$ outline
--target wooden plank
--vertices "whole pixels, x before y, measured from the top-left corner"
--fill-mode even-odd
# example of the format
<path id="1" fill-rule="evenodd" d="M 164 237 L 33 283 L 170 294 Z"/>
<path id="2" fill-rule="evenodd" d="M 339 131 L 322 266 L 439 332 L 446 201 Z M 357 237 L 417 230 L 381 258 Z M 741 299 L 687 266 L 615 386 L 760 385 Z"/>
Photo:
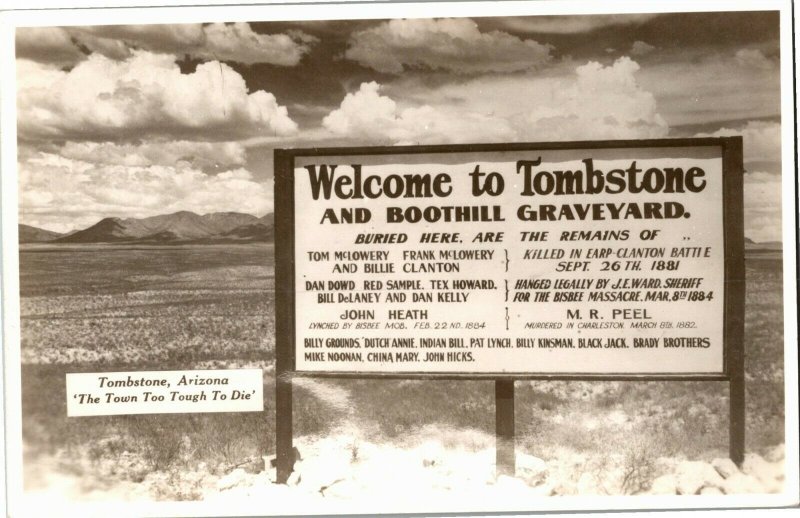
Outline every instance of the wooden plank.
<path id="1" fill-rule="evenodd" d="M 390 146 L 321 147 L 309 148 L 298 148 L 282 150 L 294 157 L 369 155 L 381 155 L 437 153 L 479 152 L 540 150 L 580 150 L 630 148 L 697 147 L 710 146 L 719 146 L 724 138 L 715 137 L 705 138 L 684 138 L 594 141 L 533 142 L 495 144 L 454 144 L 432 145 Z"/>
<path id="2" fill-rule="evenodd" d="M 294 336 L 295 332 L 294 315 L 295 297 L 294 284 L 294 205 L 292 157 L 288 154 L 276 149 L 274 162 L 275 174 L 275 240 L 282 245 L 275 248 L 275 285 L 276 295 L 275 314 L 276 350 L 275 377 L 276 441 L 276 471 L 278 483 L 286 483 L 293 469 L 294 462 L 292 428 L 293 413 L 292 402 L 292 383 L 291 374 L 294 369 Z"/>
<path id="3" fill-rule="evenodd" d="M 514 380 L 587 381 L 729 381 L 729 375 L 722 373 L 704 373 L 692 374 L 680 373 L 672 374 L 666 373 L 650 374 L 644 373 L 604 374 L 582 373 L 538 373 L 534 374 L 522 373 L 473 373 L 455 372 L 451 373 L 441 372 L 369 372 L 347 371 L 293 371 L 294 377 L 341 379 L 380 379 L 411 380 L 463 380 L 490 381 L 499 379 Z"/>
<path id="4" fill-rule="evenodd" d="M 709 137 L 704 138 L 647 139 L 633 140 L 582 141 L 562 142 L 531 142 L 496 144 L 458 144 L 448 145 L 343 147 L 327 148 L 300 148 L 276 150 L 276 161 L 279 152 L 292 163 L 286 173 L 293 176 L 293 162 L 294 158 L 322 156 L 363 156 L 376 155 L 456 153 L 473 152 L 471 153 L 506 151 L 623 149 L 627 148 L 716 147 L 724 152 L 729 141 L 741 137 Z M 723 339 L 723 372 L 681 373 L 660 372 L 608 373 L 557 372 L 549 373 L 476 373 L 462 372 L 448 373 L 404 372 L 342 372 L 334 371 L 292 372 L 302 376 L 329 378 L 386 379 L 428 379 L 451 380 L 465 379 L 488 380 L 498 379 L 557 380 L 578 380 L 631 381 L 641 380 L 664 381 L 729 381 L 727 354 L 727 341 Z M 285 196 L 293 195 L 286 192 Z"/>
<path id="5" fill-rule="evenodd" d="M 746 407 L 745 382 L 744 319 L 745 281 L 743 212 L 743 164 L 742 137 L 725 137 L 723 156 L 724 190 L 725 266 L 725 316 L 726 370 L 730 377 L 729 390 L 729 456 L 736 464 L 741 466 L 745 452 L 745 417 Z"/>
<path id="6" fill-rule="evenodd" d="M 515 476 L 515 420 L 514 397 L 514 380 L 501 379 L 495 381 L 496 425 L 496 475 Z"/>
<path id="7" fill-rule="evenodd" d="M 276 481 L 280 484 L 285 484 L 293 470 L 294 461 L 292 419 L 293 415 L 292 400 L 292 389 L 291 376 L 276 377 Z"/>

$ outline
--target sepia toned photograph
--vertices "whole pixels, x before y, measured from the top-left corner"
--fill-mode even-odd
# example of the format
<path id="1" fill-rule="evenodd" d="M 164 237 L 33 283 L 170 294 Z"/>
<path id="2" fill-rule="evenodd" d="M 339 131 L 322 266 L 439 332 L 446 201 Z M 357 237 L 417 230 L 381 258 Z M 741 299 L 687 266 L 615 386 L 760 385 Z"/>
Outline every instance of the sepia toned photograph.
<path id="1" fill-rule="evenodd" d="M 104 514 L 115 508 L 134 515 L 271 515 L 534 512 L 546 510 L 704 508 L 797 505 L 796 350 L 794 142 L 791 25 L 788 1 L 748 10 L 688 9 L 676 13 L 667 3 L 594 13 L 550 1 L 514 5 L 309 6 L 186 11 L 186 20 L 139 8 L 147 23 L 127 23 L 125 11 L 65 12 L 65 19 L 13 18 L 3 81 L 3 305 L 9 516 Z"/>

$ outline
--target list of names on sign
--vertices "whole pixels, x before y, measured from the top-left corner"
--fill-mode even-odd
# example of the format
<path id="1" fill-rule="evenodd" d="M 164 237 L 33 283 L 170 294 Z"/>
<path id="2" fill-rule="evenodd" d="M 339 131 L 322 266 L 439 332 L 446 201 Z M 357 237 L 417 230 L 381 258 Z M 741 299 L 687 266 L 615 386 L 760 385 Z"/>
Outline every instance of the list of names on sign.
<path id="1" fill-rule="evenodd" d="M 295 362 L 297 371 L 352 372 L 642 374 L 719 373 L 723 371 L 724 249 L 722 147 L 708 146 L 424 153 L 294 157 Z"/>

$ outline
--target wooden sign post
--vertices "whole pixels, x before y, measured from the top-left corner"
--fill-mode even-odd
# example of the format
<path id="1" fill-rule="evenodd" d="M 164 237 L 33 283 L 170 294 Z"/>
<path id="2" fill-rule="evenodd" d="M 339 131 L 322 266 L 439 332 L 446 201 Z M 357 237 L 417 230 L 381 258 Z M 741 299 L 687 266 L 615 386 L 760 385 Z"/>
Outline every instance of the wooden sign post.
<path id="1" fill-rule="evenodd" d="M 724 339 L 726 347 L 725 369 L 729 382 L 729 454 L 734 463 L 741 467 L 745 454 L 745 419 L 746 409 L 745 386 L 744 315 L 745 288 L 743 197 L 743 145 L 741 137 L 729 137 L 724 140 L 723 148 L 724 190 L 723 214 L 725 229 L 725 288 L 724 311 Z"/>
<path id="2" fill-rule="evenodd" d="M 505 475 L 514 476 L 516 468 L 515 455 L 515 420 L 514 397 L 514 381 L 502 379 L 495 382 L 496 428 L 496 469 L 497 475 Z"/>
<path id="3" fill-rule="evenodd" d="M 730 385 L 730 457 L 739 465 L 744 459 L 745 410 L 743 333 L 744 325 L 744 259 L 742 137 L 687 139 L 275 150 L 276 305 L 276 461 L 278 482 L 285 482 L 292 471 L 292 378 L 299 376 L 345 378 L 487 380 L 495 381 L 497 475 L 515 473 L 514 383 L 519 380 L 724 381 Z"/>

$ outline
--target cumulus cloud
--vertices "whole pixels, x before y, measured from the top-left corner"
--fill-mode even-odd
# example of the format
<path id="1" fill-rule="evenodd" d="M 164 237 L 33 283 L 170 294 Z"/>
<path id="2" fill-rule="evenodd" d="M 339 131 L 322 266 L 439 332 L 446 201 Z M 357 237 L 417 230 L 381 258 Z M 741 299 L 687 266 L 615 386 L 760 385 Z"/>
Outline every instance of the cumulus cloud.
<path id="1" fill-rule="evenodd" d="M 648 54 L 657 48 L 656 47 L 645 42 L 640 40 L 636 40 L 632 45 L 630 51 L 631 55 L 640 56 Z"/>
<path id="2" fill-rule="evenodd" d="M 575 75 L 565 80 L 545 82 L 531 90 L 537 104 L 525 117 L 521 132 L 528 138 L 553 140 L 590 139 L 659 138 L 667 135 L 668 125 L 658 112 L 655 97 L 638 84 L 635 75 L 640 66 L 628 57 L 621 57 L 608 67 L 596 62 L 590 62 L 575 69 Z"/>
<path id="3" fill-rule="evenodd" d="M 79 41 L 88 46 L 97 45 L 105 41 L 115 41 L 121 43 L 127 48 L 131 47 L 156 52 L 182 54 L 201 47 L 205 40 L 205 31 L 202 24 L 154 24 L 152 25 L 104 25 L 71 27 L 67 29 Z"/>
<path id="4" fill-rule="evenodd" d="M 738 64 L 732 51 L 704 50 L 691 56 L 677 55 L 672 58 L 658 61 L 647 65 L 637 75 L 640 84 L 655 95 L 669 123 L 674 126 L 706 123 L 716 120 L 743 120 L 780 115 L 780 74 L 777 67 L 771 70 L 746 68 Z"/>
<path id="5" fill-rule="evenodd" d="M 29 28 L 17 28 L 16 33 L 16 57 L 54 65 L 61 67 L 70 66 L 84 59 L 85 55 L 75 43 L 67 29 L 56 27 L 33 27 Z"/>
<path id="6" fill-rule="evenodd" d="M 336 135 L 379 142 L 386 141 L 393 144 L 437 143 L 449 143 L 512 138 L 514 133 L 507 122 L 475 113 L 456 113 L 451 110 L 439 109 L 426 105 L 419 107 L 399 108 L 396 102 L 388 97 L 380 94 L 381 87 L 376 82 L 362 83 L 358 91 L 346 95 L 339 108 L 333 111 L 323 119 L 323 126 Z"/>
<path id="7" fill-rule="evenodd" d="M 481 32 L 474 20 L 462 19 L 427 19 L 393 20 L 352 34 L 344 57 L 381 72 L 399 74 L 409 67 L 448 70 L 456 73 L 511 72 L 531 69 L 549 61 L 551 47 L 532 40 L 525 40 L 501 31 Z"/>
<path id="8" fill-rule="evenodd" d="M 782 189 L 780 176 L 763 172 L 753 172 L 744 175 L 744 211 L 745 235 L 758 242 L 767 241 L 780 241 L 782 225 L 781 213 L 782 201 Z"/>
<path id="9" fill-rule="evenodd" d="M 723 128 L 711 133 L 698 133 L 696 137 L 743 136 L 743 152 L 746 169 L 750 168 L 749 163 L 753 166 L 776 165 L 771 171 L 757 170 L 744 174 L 744 213 L 745 235 L 758 242 L 765 241 L 780 241 L 782 228 L 782 178 L 780 172 L 781 150 L 781 124 L 777 122 L 761 121 L 751 121 L 738 128 Z"/>
<path id="10" fill-rule="evenodd" d="M 576 68 L 567 76 L 546 78 L 531 76 L 508 78 L 486 77 L 463 83 L 445 85 L 433 90 L 408 85 L 394 88 L 393 93 L 427 99 L 428 103 L 420 106 L 386 95 L 377 83 L 363 83 L 359 90 L 346 96 L 340 106 L 323 119 L 323 126 L 334 134 L 375 143 L 408 143 L 497 142 L 519 140 L 566 140 L 665 137 L 669 127 L 658 112 L 655 98 L 639 86 L 635 77 L 639 65 L 627 58 L 621 58 L 608 67 L 592 62 Z"/>
<path id="11" fill-rule="evenodd" d="M 111 59 L 122 60 L 128 59 L 136 49 L 160 53 L 170 53 L 179 56 L 189 55 L 198 59 L 211 59 L 237 62 L 246 64 L 263 63 L 286 66 L 296 66 L 318 39 L 300 31 L 275 34 L 261 34 L 254 32 L 248 23 L 214 23 L 206 25 L 194 24 L 131 25 L 76 27 L 22 28 L 17 30 L 16 41 L 18 57 L 45 63 L 57 63 L 62 66 L 73 65 L 85 59 L 87 53 L 99 53 Z"/>
<path id="12" fill-rule="evenodd" d="M 229 140 L 262 134 L 289 135 L 296 132 L 297 124 L 290 119 L 286 108 L 278 104 L 273 94 L 261 90 L 249 93 L 243 77 L 227 65 L 215 61 L 198 65 L 194 73 L 182 74 L 173 55 L 136 51 L 126 61 L 116 61 L 99 54 L 94 54 L 67 72 L 26 60 L 17 60 L 17 86 L 18 132 L 24 138 L 58 138 L 112 140 L 143 136 L 194 137 L 202 136 L 214 140 Z"/>
<path id="13" fill-rule="evenodd" d="M 246 149 L 240 142 L 204 142 L 182 141 L 145 142 L 140 144 L 121 144 L 110 142 L 66 142 L 66 143 L 56 151 L 60 156 L 70 159 L 100 165 L 113 165 L 145 167 L 155 165 L 173 166 L 180 165 L 187 165 L 207 173 L 214 173 L 241 166 L 246 163 Z"/>
<path id="14" fill-rule="evenodd" d="M 298 31 L 294 31 L 288 34 L 256 34 L 247 23 L 239 23 L 229 24 L 215 23 L 204 28 L 206 39 L 206 44 L 192 54 L 198 57 L 226 60 L 249 64 L 258 63 L 268 63 L 286 66 L 293 66 L 298 64 L 304 54 L 310 50 L 310 44 L 316 41 L 314 37 Z"/>
<path id="15" fill-rule="evenodd" d="M 778 64 L 774 61 L 768 58 L 758 49 L 741 49 L 735 53 L 735 60 L 738 65 L 746 69 L 759 70 L 763 71 L 776 69 Z"/>
<path id="16" fill-rule="evenodd" d="M 743 135 L 743 152 L 745 161 L 781 161 L 781 124 L 777 122 L 761 121 L 750 121 L 742 127 L 730 128 L 724 127 L 712 133 L 698 133 L 696 137 L 714 137 Z"/>
<path id="17" fill-rule="evenodd" d="M 51 153 L 39 153 L 19 163 L 20 201 L 20 218 L 23 223 L 59 231 L 66 231 L 91 225 L 104 217 L 142 217 L 185 210 L 201 213 L 221 211 L 235 211 L 262 214 L 272 210 L 272 182 L 256 182 L 249 171 L 241 167 L 213 175 L 208 175 L 186 163 L 180 163 L 175 166 L 156 165 L 134 166 L 115 164 L 100 164 L 67 158 Z"/>
<path id="18" fill-rule="evenodd" d="M 611 26 L 630 25 L 636 25 L 641 24 L 657 16 L 656 14 L 615 14 L 611 15 L 586 15 L 582 16 L 568 15 L 562 15 L 527 17 L 515 17 L 503 18 L 499 21 L 509 29 L 521 32 L 559 34 L 572 34 L 583 33 Z"/>

